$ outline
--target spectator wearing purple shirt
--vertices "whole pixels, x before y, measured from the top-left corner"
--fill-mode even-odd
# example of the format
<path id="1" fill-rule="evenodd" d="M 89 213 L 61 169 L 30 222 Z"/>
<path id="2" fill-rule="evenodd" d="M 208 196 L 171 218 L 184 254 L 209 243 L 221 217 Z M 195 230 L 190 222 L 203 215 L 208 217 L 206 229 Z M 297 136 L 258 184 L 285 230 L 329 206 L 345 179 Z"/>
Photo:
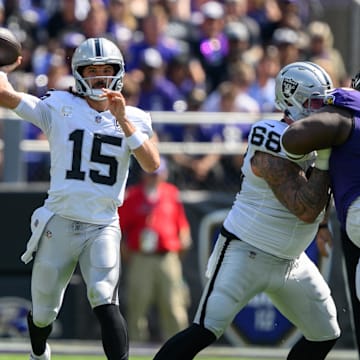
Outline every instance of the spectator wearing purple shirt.
<path id="1" fill-rule="evenodd" d="M 209 1 L 202 5 L 200 9 L 203 20 L 199 27 L 199 32 L 197 40 L 194 45 L 193 53 L 195 57 L 199 59 L 207 75 L 207 91 L 210 92 L 214 90 L 219 84 L 227 78 L 227 57 L 229 50 L 228 40 L 224 32 L 225 21 L 224 18 L 224 10 L 222 4 L 216 1 Z"/>
<path id="2" fill-rule="evenodd" d="M 160 54 L 156 49 L 148 48 L 140 55 L 140 69 L 142 77 L 140 84 L 140 90 L 138 106 L 145 110 L 156 111 L 173 111 L 175 106 L 176 101 L 183 99 L 183 97 L 174 84 L 167 79 L 164 74 L 164 64 Z"/>
<path id="3" fill-rule="evenodd" d="M 205 81 L 206 75 L 201 65 L 197 59 L 191 58 L 188 53 L 184 53 L 177 56 L 170 60 L 166 67 L 166 78 L 176 87 L 179 92 L 184 98 L 185 101 L 189 96 L 194 88 L 206 89 Z M 187 109 L 186 102 L 184 109 Z"/>
<path id="4" fill-rule="evenodd" d="M 129 46 L 126 61 L 126 67 L 128 72 L 140 67 L 140 61 L 141 55 L 146 49 L 151 48 L 155 49 L 160 53 L 162 60 L 166 63 L 172 59 L 176 55 L 182 52 L 181 42 L 174 38 L 167 35 L 166 32 L 168 20 L 168 17 L 164 9 L 160 6 L 151 6 L 151 12 L 140 21 L 140 32 L 135 33 L 133 42 Z"/>

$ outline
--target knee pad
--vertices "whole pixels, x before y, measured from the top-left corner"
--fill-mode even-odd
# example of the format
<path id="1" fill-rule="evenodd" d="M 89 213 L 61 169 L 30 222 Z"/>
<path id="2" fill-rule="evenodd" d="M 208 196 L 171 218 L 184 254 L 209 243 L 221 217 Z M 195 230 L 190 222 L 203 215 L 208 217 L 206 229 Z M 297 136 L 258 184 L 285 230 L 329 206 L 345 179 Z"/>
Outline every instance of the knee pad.
<path id="1" fill-rule="evenodd" d="M 57 312 L 53 310 L 46 309 L 46 308 L 42 309 L 41 307 L 37 307 L 35 306 L 32 311 L 32 318 L 34 325 L 38 327 L 43 328 L 53 323 L 55 320 L 57 316 Z"/>
<path id="2" fill-rule="evenodd" d="M 33 318 L 33 314 L 30 312 L 29 311 L 27 318 L 27 320 L 29 331 L 32 334 L 37 334 L 37 335 L 46 339 L 50 334 L 52 329 L 52 323 L 48 324 L 44 326 L 40 326 L 36 323 L 35 322 Z"/>
<path id="3" fill-rule="evenodd" d="M 109 304 L 114 304 L 118 305 L 119 301 L 118 300 L 117 286 L 115 286 L 109 282 L 105 281 L 101 281 L 99 282 L 88 286 L 87 293 L 88 299 L 92 308 L 102 305 Z"/>

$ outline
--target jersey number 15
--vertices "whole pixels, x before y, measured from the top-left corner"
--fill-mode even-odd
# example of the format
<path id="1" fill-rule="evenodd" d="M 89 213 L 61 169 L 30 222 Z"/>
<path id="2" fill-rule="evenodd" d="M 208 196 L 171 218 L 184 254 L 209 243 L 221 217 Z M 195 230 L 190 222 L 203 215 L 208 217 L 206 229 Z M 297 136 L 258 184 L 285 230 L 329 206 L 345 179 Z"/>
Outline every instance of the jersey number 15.
<path id="1" fill-rule="evenodd" d="M 121 147 L 122 142 L 122 138 L 100 134 L 94 134 L 90 160 L 93 162 L 108 165 L 109 170 L 107 175 L 101 175 L 99 171 L 97 170 L 90 169 L 89 174 L 90 179 L 95 183 L 98 183 L 112 186 L 116 181 L 118 165 L 118 162 L 114 156 L 105 155 L 100 152 L 103 143 Z M 66 179 L 71 179 L 84 180 L 86 173 L 81 170 L 81 163 L 83 146 L 84 130 L 74 130 L 69 136 L 69 140 L 74 141 L 73 152 L 71 170 L 66 170 Z"/>

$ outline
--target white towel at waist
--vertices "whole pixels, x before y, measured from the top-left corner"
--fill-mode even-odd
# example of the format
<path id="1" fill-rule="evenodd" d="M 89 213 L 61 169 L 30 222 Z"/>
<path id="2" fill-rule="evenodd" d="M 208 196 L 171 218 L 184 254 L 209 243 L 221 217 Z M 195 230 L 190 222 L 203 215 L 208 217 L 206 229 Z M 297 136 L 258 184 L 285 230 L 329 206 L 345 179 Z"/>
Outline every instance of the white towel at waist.
<path id="1" fill-rule="evenodd" d="M 30 262 L 33 258 L 33 254 L 37 249 L 39 241 L 42 235 L 46 225 L 51 218 L 55 214 L 43 206 L 36 209 L 33 213 L 31 219 L 31 228 L 32 234 L 28 242 L 27 241 L 27 246 L 26 250 L 22 256 L 21 255 L 21 260 L 26 264 Z"/>

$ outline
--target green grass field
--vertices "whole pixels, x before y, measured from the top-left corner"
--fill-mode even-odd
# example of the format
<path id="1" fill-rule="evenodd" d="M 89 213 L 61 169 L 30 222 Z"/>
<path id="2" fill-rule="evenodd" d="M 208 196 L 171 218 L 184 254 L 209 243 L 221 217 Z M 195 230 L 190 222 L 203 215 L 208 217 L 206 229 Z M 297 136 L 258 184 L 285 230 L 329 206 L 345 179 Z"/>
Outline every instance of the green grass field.
<path id="1" fill-rule="evenodd" d="M 56 354 L 52 356 L 52 360 L 105 360 L 105 356 L 100 356 L 80 355 L 76 356 L 68 355 L 56 355 Z M 30 356 L 26 354 L 0 354 L 0 360 L 27 360 Z M 224 360 L 224 358 L 212 357 L 206 357 L 199 356 L 198 359 L 205 360 Z M 151 360 L 151 358 L 149 357 L 130 357 L 130 360 Z M 250 360 L 252 359 L 246 358 L 235 358 L 238 360 Z M 257 360 L 261 360 L 263 359 L 257 358 Z M 265 359 L 268 360 L 272 360 L 270 359 Z"/>

